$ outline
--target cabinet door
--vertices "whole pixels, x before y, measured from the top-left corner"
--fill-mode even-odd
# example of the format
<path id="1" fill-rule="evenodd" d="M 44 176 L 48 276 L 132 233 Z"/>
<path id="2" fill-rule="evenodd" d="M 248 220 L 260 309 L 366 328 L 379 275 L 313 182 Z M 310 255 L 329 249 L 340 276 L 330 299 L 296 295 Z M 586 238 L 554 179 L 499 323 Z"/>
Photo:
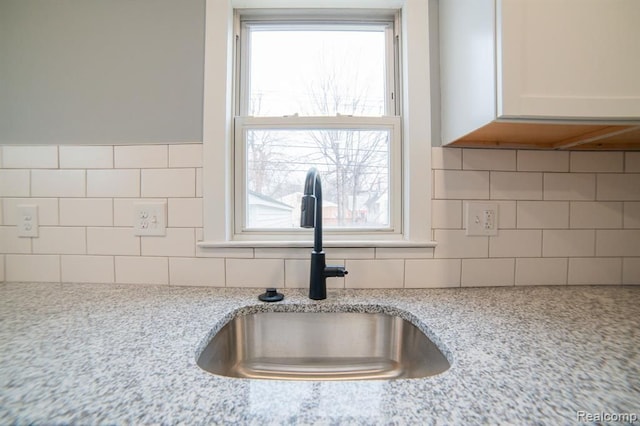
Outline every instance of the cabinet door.
<path id="1" fill-rule="evenodd" d="M 594 118 L 638 119 L 640 115 L 640 0 L 498 0 L 497 7 L 498 66 L 498 116 L 507 117 Z"/>

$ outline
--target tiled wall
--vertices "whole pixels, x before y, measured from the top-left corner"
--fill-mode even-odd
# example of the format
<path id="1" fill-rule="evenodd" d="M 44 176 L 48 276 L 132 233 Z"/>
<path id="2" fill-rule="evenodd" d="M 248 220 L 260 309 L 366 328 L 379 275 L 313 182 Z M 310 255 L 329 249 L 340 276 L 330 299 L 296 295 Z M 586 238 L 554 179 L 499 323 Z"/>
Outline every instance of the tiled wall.
<path id="1" fill-rule="evenodd" d="M 95 146 L 0 146 L 0 198 L 0 279 L 14 281 L 140 283 L 242 287 L 307 287 L 309 249 L 234 248 L 202 250 L 195 247 L 202 234 L 202 144 Z M 640 152 L 574 152 L 433 148 L 433 233 L 438 245 L 435 249 L 335 248 L 327 250 L 328 262 L 346 265 L 350 273 L 345 279 L 329 279 L 329 287 L 366 288 L 595 284 L 640 284 Z M 499 235 L 494 237 L 467 237 L 463 228 L 464 202 L 471 200 L 494 200 L 499 203 Z M 169 224 L 166 237 L 134 237 L 132 203 L 141 200 L 166 200 Z M 26 203 L 39 205 L 40 234 L 38 238 L 18 238 L 16 230 L 16 205 Z"/>
<path id="2" fill-rule="evenodd" d="M 433 219 L 434 235 L 439 244 L 434 257 L 456 259 L 447 267 L 438 268 L 450 275 L 455 285 L 491 285 L 640 284 L 640 152 L 585 152 L 509 150 L 433 149 L 434 184 Z M 465 237 L 463 227 L 464 200 L 496 200 L 499 204 L 499 235 L 494 237 Z"/>

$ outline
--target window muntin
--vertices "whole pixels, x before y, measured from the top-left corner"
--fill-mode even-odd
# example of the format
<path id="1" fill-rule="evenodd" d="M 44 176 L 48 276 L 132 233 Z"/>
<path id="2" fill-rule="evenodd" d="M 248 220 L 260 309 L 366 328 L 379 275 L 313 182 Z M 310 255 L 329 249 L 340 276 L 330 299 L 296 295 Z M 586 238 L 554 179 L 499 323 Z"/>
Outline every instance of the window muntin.
<path id="1" fill-rule="evenodd" d="M 299 198 L 306 171 L 313 166 L 319 169 L 323 180 L 325 229 L 330 233 L 402 233 L 401 194 L 401 119 L 397 116 L 396 75 L 397 44 L 394 34 L 395 16 L 381 18 L 376 15 L 375 19 L 352 21 L 344 18 L 319 20 L 294 18 L 240 19 L 237 72 L 239 77 L 236 104 L 239 115 L 235 121 L 235 235 L 251 234 L 250 239 L 261 233 L 273 237 L 275 232 L 285 232 L 290 236 L 304 231 L 299 228 Z"/>

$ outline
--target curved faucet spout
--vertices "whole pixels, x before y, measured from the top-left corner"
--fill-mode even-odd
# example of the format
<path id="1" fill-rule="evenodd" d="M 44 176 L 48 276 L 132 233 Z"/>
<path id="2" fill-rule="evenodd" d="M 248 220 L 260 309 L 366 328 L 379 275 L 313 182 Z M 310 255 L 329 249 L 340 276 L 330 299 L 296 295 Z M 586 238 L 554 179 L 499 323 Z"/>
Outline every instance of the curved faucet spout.
<path id="1" fill-rule="evenodd" d="M 314 167 L 313 167 L 308 170 L 305 180 L 304 189 L 304 194 L 307 195 L 312 194 L 310 195 L 315 195 L 315 189 L 316 185 L 320 185 L 320 181 L 319 174 L 318 170 Z"/>

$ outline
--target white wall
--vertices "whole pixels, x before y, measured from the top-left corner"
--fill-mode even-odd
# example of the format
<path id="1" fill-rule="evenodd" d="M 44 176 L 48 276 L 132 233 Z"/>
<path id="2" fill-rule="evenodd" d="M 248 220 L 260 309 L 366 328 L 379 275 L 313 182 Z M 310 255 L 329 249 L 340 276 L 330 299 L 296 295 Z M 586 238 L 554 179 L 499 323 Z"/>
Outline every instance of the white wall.
<path id="1" fill-rule="evenodd" d="M 57 144 L 175 142 L 202 142 L 203 67 L 204 61 L 204 0 L 169 0 L 103 1 L 69 0 L 44 1 L 38 0 L 1 0 L 0 5 L 0 134 L 0 143 Z"/>

